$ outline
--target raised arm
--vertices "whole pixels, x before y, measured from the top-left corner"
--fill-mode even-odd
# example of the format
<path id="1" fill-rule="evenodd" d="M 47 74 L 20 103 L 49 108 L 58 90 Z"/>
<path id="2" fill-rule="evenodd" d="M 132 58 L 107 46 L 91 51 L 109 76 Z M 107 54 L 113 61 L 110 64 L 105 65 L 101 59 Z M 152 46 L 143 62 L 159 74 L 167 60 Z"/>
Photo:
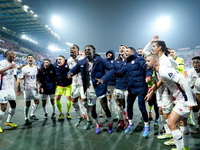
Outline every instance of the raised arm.
<path id="1" fill-rule="evenodd" d="M 151 45 L 152 44 L 156 41 L 158 40 L 159 36 L 157 35 L 155 35 L 148 44 L 144 47 L 143 52 L 146 57 L 150 54 L 149 50 Z"/>

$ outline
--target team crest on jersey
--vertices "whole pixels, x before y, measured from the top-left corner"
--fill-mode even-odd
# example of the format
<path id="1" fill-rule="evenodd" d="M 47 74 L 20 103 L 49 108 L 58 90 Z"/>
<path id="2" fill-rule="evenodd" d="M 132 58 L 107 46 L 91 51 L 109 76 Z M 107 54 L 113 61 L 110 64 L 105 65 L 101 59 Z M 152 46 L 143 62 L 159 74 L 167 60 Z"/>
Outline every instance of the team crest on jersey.
<path id="1" fill-rule="evenodd" d="M 83 67 L 83 65 L 79 66 L 82 67 Z"/>
<path id="2" fill-rule="evenodd" d="M 135 62 L 134 59 L 131 63 L 132 64 L 136 63 Z"/>
<path id="3" fill-rule="evenodd" d="M 169 77 L 171 78 L 173 75 L 173 73 L 168 73 Z"/>
<path id="4" fill-rule="evenodd" d="M 53 72 L 54 71 L 50 71 L 51 75 Z"/>
<path id="5" fill-rule="evenodd" d="M 113 60 L 110 62 L 113 63 Z"/>

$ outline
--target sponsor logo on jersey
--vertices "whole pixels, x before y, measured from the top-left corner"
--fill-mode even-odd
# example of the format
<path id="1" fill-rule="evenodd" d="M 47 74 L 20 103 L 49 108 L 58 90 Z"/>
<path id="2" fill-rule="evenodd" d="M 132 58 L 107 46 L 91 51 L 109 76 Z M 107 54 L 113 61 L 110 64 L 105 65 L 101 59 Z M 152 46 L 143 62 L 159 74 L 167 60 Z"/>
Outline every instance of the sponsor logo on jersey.
<path id="1" fill-rule="evenodd" d="M 173 73 L 168 73 L 169 77 L 171 78 L 173 75 Z"/>

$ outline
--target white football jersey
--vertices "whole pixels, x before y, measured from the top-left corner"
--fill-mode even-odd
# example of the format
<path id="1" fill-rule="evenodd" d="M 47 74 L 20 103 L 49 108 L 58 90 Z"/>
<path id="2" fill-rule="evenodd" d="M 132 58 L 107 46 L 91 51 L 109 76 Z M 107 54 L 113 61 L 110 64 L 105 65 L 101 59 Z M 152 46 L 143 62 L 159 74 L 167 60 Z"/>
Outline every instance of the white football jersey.
<path id="1" fill-rule="evenodd" d="M 14 75 L 18 74 L 17 73 L 17 68 L 12 68 L 14 69 L 10 69 L 6 71 L 2 74 L 0 75 L 1 79 L 0 86 L 0 90 L 9 90 L 10 88 L 14 88 Z M 9 66 L 10 64 L 7 60 L 3 60 L 1 61 L 0 62 L 0 70 L 1 70 Z M 15 63 L 13 62 L 12 62 L 13 64 Z"/>
<path id="2" fill-rule="evenodd" d="M 74 59 L 71 57 L 67 60 L 68 66 L 69 64 L 69 69 L 72 69 L 78 62 L 79 61 L 85 58 L 79 55 Z M 81 73 L 77 73 L 79 74 L 74 75 L 72 80 L 72 84 L 75 85 L 82 85 L 82 82 Z"/>
<path id="3" fill-rule="evenodd" d="M 187 75 L 186 79 L 187 79 L 191 87 L 192 86 L 193 86 L 195 82 L 197 79 L 198 78 L 200 77 L 200 73 L 197 73 L 195 69 L 193 68 L 192 68 L 187 71 Z M 194 87 L 192 90 L 195 95 L 196 91 Z"/>
<path id="4" fill-rule="evenodd" d="M 177 101 L 181 101 L 188 104 L 189 105 L 196 105 L 196 101 L 193 96 L 192 93 L 192 91 L 188 82 L 180 72 L 175 69 L 171 66 L 161 66 L 159 70 L 159 74 L 161 78 L 164 85 L 173 93 L 173 97 L 177 98 L 176 99 L 175 104 Z"/>
<path id="5" fill-rule="evenodd" d="M 169 56 L 168 58 L 167 56 L 163 54 L 159 59 L 160 67 L 161 68 L 167 66 L 172 66 L 171 63 L 170 58 L 169 60 Z M 172 95 L 171 91 L 170 94 L 166 86 L 163 84 L 158 90 L 158 94 L 161 96 L 165 96 Z M 159 73 L 156 72 L 155 80 L 158 82 L 159 80 Z"/>
<path id="6" fill-rule="evenodd" d="M 20 74 L 18 76 L 21 80 L 24 76 L 24 89 L 25 91 L 29 91 L 36 90 L 37 88 L 37 77 L 36 79 L 38 71 L 37 66 L 30 67 L 27 65 L 23 67 Z"/>

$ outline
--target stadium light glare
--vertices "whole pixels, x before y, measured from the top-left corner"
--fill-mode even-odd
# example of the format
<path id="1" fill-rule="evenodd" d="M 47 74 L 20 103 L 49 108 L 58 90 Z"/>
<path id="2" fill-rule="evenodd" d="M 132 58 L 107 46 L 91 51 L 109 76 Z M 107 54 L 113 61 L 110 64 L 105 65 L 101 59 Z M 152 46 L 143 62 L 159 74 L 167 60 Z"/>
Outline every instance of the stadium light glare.
<path id="1" fill-rule="evenodd" d="M 48 28 L 48 25 L 45 25 L 46 28 Z"/>
<path id="2" fill-rule="evenodd" d="M 29 12 L 33 14 L 34 13 L 32 10 Z"/>
<path id="3" fill-rule="evenodd" d="M 24 35 L 21 36 L 23 40 L 24 39 L 27 37 Z"/>
<path id="4" fill-rule="evenodd" d="M 73 44 L 68 42 L 66 42 L 67 45 L 71 47 Z"/>
<path id="5" fill-rule="evenodd" d="M 27 11 L 29 8 L 29 6 L 25 5 L 23 7 L 26 12 L 27 12 Z"/>
<path id="6" fill-rule="evenodd" d="M 53 45 L 51 45 L 47 48 L 52 51 L 57 51 L 58 50 L 57 46 Z"/>
<path id="7" fill-rule="evenodd" d="M 165 30 L 169 28 L 171 19 L 169 18 L 171 17 L 165 16 L 164 17 L 160 17 L 156 22 L 156 28 L 159 30 Z"/>
<path id="8" fill-rule="evenodd" d="M 61 19 L 57 16 L 53 16 L 52 18 L 52 22 L 53 26 L 58 27 L 61 23 Z"/>
<path id="9" fill-rule="evenodd" d="M 18 2 L 22 2 L 22 0 L 18 0 Z"/>
<path id="10" fill-rule="evenodd" d="M 34 16 L 36 19 L 37 15 L 38 14 L 36 14 L 32 16 Z"/>

